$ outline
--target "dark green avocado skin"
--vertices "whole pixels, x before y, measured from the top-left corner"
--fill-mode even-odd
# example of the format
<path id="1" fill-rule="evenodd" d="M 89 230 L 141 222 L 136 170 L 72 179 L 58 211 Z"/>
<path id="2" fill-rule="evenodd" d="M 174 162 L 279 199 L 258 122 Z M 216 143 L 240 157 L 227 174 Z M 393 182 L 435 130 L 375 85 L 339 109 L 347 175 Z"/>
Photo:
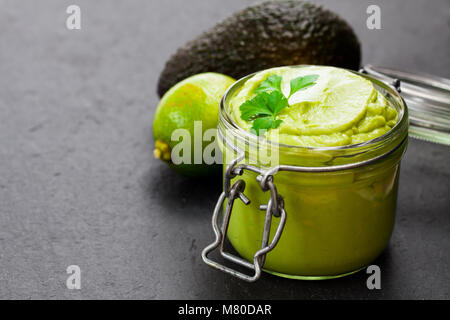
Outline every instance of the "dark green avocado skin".
<path id="1" fill-rule="evenodd" d="M 159 78 L 158 93 L 161 96 L 176 83 L 192 75 L 204 72 L 218 72 L 238 79 L 254 72 L 273 67 L 288 65 L 309 64 L 334 66 L 356 70 L 360 67 L 361 51 L 360 44 L 357 37 L 348 23 L 332 12 L 314 4 L 300 1 L 290 0 L 286 1 L 269 1 L 249 7 L 231 16 L 182 47 L 170 58 Z"/>

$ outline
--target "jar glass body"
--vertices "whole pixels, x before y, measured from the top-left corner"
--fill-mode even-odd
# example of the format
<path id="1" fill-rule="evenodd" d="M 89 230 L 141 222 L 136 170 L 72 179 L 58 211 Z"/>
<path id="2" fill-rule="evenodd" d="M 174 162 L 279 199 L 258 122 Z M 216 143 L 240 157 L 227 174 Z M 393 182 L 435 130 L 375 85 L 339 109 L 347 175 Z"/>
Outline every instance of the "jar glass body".
<path id="1" fill-rule="evenodd" d="M 398 123 L 390 132 L 376 139 L 353 146 L 325 148 L 310 148 L 280 145 L 251 135 L 236 126 L 229 115 L 227 102 L 238 88 L 243 85 L 250 76 L 237 82 L 225 95 L 221 104 L 219 124 L 219 144 L 224 155 L 224 170 L 230 161 L 240 154 L 245 155 L 240 163 L 250 164 L 264 171 L 279 165 L 316 168 L 314 172 L 279 171 L 272 177 L 279 194 L 283 197 L 286 214 L 286 223 L 280 239 L 275 248 L 267 254 L 263 268 L 267 271 L 285 277 L 304 279 L 327 279 L 353 273 L 368 265 L 386 248 L 394 227 L 400 167 L 400 163 L 407 146 L 408 123 L 406 106 L 395 89 L 365 75 L 399 112 Z M 270 198 L 270 192 L 263 192 L 257 177 L 259 173 L 245 171 L 235 179 L 243 179 L 246 185 L 244 193 L 251 203 L 246 205 L 240 201 L 235 202 L 229 223 L 227 236 L 235 250 L 248 261 L 252 261 L 254 254 L 260 249 L 265 217 L 259 206 L 267 204 Z M 277 163 L 267 163 L 267 146 L 272 154 L 276 154 Z M 271 237 L 275 234 L 279 218 L 272 218 Z M 264 148 L 264 156 L 259 155 Z"/>

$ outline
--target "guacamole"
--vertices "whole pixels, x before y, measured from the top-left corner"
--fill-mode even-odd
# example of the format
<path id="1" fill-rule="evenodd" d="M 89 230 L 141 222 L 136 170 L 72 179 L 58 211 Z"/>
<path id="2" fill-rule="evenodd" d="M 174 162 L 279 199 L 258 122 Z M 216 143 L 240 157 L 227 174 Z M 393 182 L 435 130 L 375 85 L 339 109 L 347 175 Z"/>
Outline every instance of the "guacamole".
<path id="1" fill-rule="evenodd" d="M 406 148 L 408 127 L 404 125 L 406 110 L 397 97 L 387 100 L 374 86 L 371 81 L 346 70 L 330 67 L 306 66 L 302 67 L 284 67 L 263 71 L 241 82 L 237 82 L 224 99 L 224 107 L 227 117 L 221 117 L 220 122 L 232 121 L 244 130 L 251 132 L 255 119 L 241 114 L 243 104 L 261 94 L 261 90 L 272 89 L 284 108 L 276 107 L 275 125 L 263 134 L 272 141 L 278 138 L 281 143 L 296 146 L 305 146 L 310 148 L 279 148 L 279 165 L 286 165 L 316 167 L 355 163 L 376 157 L 388 150 L 393 151 L 378 161 L 350 169 L 331 172 L 304 172 L 280 171 L 272 177 L 278 193 L 283 197 L 286 214 L 286 224 L 280 239 L 275 248 L 267 255 L 263 269 L 281 276 L 298 279 L 325 279 L 342 276 L 357 271 L 371 263 L 386 248 L 394 227 L 397 198 L 400 161 Z M 261 238 L 265 223 L 265 215 L 259 206 L 267 204 L 270 198 L 270 192 L 262 190 L 256 173 L 246 169 L 242 173 L 231 181 L 242 179 L 246 185 L 244 193 L 251 201 L 248 205 L 239 200 L 235 201 L 230 219 L 227 236 L 236 251 L 251 263 L 256 252 L 261 248 Z M 259 146 L 252 144 L 243 144 L 240 139 L 233 139 L 236 134 L 233 126 L 219 125 L 219 130 L 228 142 L 220 145 L 223 153 L 233 159 L 237 157 L 237 151 L 248 148 L 242 163 L 251 164 L 252 156 L 259 152 Z M 386 138 L 382 148 L 378 142 L 364 147 L 351 145 L 371 140 L 388 132 L 399 134 L 396 139 Z M 308 76 L 315 81 L 304 86 L 299 90 L 292 90 L 291 80 Z M 280 218 L 273 217 L 271 228 L 271 239 L 275 233 Z M 325 150 L 314 147 L 350 146 L 345 150 Z M 264 164 L 258 163 L 258 168 L 267 169 Z M 265 117 L 262 110 L 257 116 Z M 380 83 L 384 90 L 389 89 Z"/>
<path id="2" fill-rule="evenodd" d="M 299 68 L 282 67 L 266 70 L 258 73 L 249 79 L 229 101 L 229 111 L 235 123 L 249 132 L 252 126 L 252 121 L 242 120 L 240 107 L 243 103 L 255 97 L 255 91 L 265 79 L 273 75 L 282 76 L 281 91 L 288 100 L 289 107 L 282 110 L 277 117 L 282 121 L 278 128 L 269 130 L 265 133 L 266 139 L 289 145 L 311 147 L 327 147 L 351 145 L 371 140 L 390 131 L 397 121 L 398 114 L 382 94 L 378 92 L 370 81 L 346 70 L 332 67 L 316 66 L 310 66 Z M 296 92 L 290 96 L 290 80 L 308 75 L 318 75 L 315 85 Z"/>

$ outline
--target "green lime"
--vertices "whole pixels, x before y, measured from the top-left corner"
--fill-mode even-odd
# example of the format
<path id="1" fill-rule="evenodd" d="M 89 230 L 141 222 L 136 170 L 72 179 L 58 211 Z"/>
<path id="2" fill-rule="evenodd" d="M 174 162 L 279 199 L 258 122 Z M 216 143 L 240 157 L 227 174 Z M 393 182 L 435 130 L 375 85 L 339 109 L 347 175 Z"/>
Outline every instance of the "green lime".
<path id="1" fill-rule="evenodd" d="M 203 152 L 207 147 L 209 151 L 211 143 L 216 143 L 214 138 L 210 138 L 209 132 L 217 129 L 219 104 L 221 99 L 227 88 L 236 81 L 228 76 L 216 73 L 202 73 L 188 78 L 175 85 L 162 98 L 157 108 L 153 123 L 153 132 L 155 143 L 154 156 L 168 164 L 180 173 L 189 176 L 208 176 L 218 169 L 218 165 L 210 164 L 210 159 L 205 159 Z"/>

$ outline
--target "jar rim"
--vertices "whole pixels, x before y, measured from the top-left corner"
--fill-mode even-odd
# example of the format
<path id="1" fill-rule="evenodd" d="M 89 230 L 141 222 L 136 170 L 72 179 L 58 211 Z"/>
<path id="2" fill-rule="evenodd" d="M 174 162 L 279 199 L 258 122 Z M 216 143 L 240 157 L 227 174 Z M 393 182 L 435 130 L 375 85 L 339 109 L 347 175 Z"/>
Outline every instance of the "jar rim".
<path id="1" fill-rule="evenodd" d="M 249 79 L 262 71 L 281 68 L 300 68 L 314 66 L 312 65 L 295 65 L 293 66 L 284 66 L 262 70 L 246 76 L 238 80 L 227 89 L 220 102 L 219 113 L 219 124 L 223 123 L 229 129 L 233 130 L 234 134 L 251 141 L 261 141 L 274 147 L 282 148 L 286 148 L 290 150 L 326 152 L 327 151 L 347 151 L 356 149 L 369 148 L 380 144 L 386 141 L 391 141 L 400 136 L 408 132 L 408 109 L 404 100 L 394 86 L 386 83 L 370 75 L 348 69 L 333 67 L 334 68 L 345 70 L 362 77 L 370 81 L 375 85 L 377 90 L 381 93 L 398 112 L 398 121 L 391 130 L 376 138 L 356 144 L 351 144 L 342 146 L 322 147 L 317 147 L 293 145 L 285 144 L 259 137 L 254 134 L 243 129 L 234 122 L 227 110 L 227 101 L 232 94 Z M 401 138 L 399 144 L 405 139 Z"/>

